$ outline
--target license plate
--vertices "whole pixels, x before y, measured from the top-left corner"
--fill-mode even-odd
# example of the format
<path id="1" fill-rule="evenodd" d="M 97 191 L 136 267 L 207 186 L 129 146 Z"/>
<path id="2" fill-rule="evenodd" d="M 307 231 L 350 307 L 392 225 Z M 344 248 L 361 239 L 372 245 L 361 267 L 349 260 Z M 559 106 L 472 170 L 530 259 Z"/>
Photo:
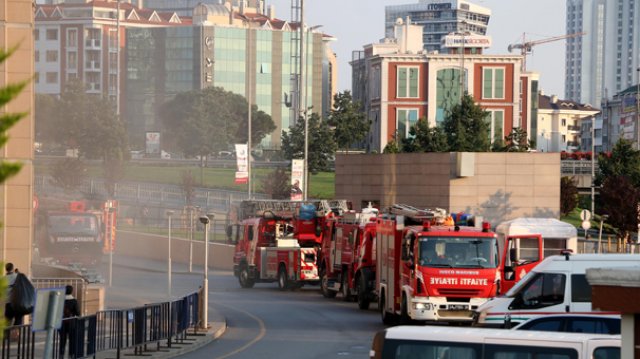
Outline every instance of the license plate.
<path id="1" fill-rule="evenodd" d="M 448 309 L 451 310 L 467 310 L 467 306 L 465 305 L 449 305 Z"/>

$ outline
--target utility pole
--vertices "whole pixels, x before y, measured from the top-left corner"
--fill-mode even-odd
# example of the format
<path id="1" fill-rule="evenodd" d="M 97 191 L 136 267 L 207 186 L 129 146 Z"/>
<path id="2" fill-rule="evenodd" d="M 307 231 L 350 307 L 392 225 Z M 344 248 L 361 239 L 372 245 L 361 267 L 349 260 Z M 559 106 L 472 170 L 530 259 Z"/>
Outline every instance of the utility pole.
<path id="1" fill-rule="evenodd" d="M 592 116 L 591 123 L 591 212 L 595 217 L 595 182 L 594 184 L 595 176 L 595 155 L 596 157 L 595 150 L 595 116 Z"/>
<path id="2" fill-rule="evenodd" d="M 305 44 L 304 5 L 304 0 L 300 0 L 300 21 L 299 25 L 300 37 L 300 84 L 300 92 L 299 90 L 300 97 L 301 113 L 303 117 L 304 125 L 304 152 L 303 189 L 303 200 L 306 201 L 308 196 L 308 122 L 306 96 L 306 87 L 307 85 L 305 76 L 306 68 L 306 49 Z"/>
<path id="3" fill-rule="evenodd" d="M 253 76 L 256 74 L 252 67 L 253 63 L 252 52 L 251 50 L 253 45 L 251 39 L 251 28 L 249 25 L 247 36 L 248 43 L 247 48 L 247 52 L 248 82 L 248 92 L 247 96 L 248 108 L 248 125 L 247 156 L 248 186 L 248 199 L 252 199 L 252 150 L 251 152 L 252 144 L 252 94 L 253 88 L 252 90 Z"/>

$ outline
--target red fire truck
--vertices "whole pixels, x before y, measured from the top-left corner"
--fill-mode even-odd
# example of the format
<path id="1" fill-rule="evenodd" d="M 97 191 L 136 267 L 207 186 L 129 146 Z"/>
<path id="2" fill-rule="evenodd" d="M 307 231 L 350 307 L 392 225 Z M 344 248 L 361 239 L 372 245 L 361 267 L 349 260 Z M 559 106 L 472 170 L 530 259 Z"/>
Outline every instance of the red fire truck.
<path id="1" fill-rule="evenodd" d="M 333 217 L 326 221 L 322 246 L 318 259 L 321 281 L 321 293 L 328 298 L 334 298 L 338 292 L 342 293 L 343 300 L 350 301 L 355 294 L 358 299 L 359 306 L 364 309 L 368 308 L 375 283 L 375 260 L 373 256 L 373 247 L 378 210 L 370 205 L 359 213 L 352 211 Z"/>
<path id="2" fill-rule="evenodd" d="M 305 203 L 297 201 L 251 201 L 242 205 L 241 222 L 237 225 L 234 258 L 234 272 L 242 288 L 251 288 L 256 283 L 277 282 L 281 290 L 298 288 L 306 284 L 318 284 L 319 278 L 316 257 L 322 238 L 322 229 L 327 215 L 340 206 L 346 206 L 346 202 L 314 201 Z M 243 215 L 248 217 L 253 210 L 253 217 L 242 219 Z"/>
<path id="3" fill-rule="evenodd" d="M 500 284 L 499 255 L 496 235 L 489 231 L 489 223 L 483 223 L 481 228 L 469 226 L 456 225 L 443 209 L 423 210 L 404 205 L 394 205 L 378 221 L 376 250 L 378 255 L 376 283 L 382 320 L 386 324 L 393 324 L 399 319 L 402 324 L 411 320 L 447 322 L 472 322 L 473 312 L 483 303 L 498 293 Z"/>

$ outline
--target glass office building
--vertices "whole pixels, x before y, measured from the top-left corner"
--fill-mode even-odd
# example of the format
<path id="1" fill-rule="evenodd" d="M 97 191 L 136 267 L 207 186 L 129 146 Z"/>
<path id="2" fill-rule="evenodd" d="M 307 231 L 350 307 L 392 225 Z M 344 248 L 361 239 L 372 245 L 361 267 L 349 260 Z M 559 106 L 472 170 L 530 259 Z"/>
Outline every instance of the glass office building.
<path id="1" fill-rule="evenodd" d="M 292 31 L 286 30 L 276 30 L 262 27 L 249 28 L 213 25 L 193 25 L 168 28 L 127 29 L 126 69 L 123 114 L 129 125 L 132 143 L 139 145 L 144 143 L 145 132 L 161 131 L 162 127 L 158 113 L 164 102 L 181 92 L 216 86 L 251 99 L 258 108 L 271 116 L 277 128 L 273 133 L 265 138 L 261 144 L 264 149 L 280 148 L 281 131 L 289 128 L 293 122 L 288 100 L 291 95 L 291 78 L 298 66 L 292 66 L 291 48 Z M 323 85 L 323 63 L 326 55 L 323 34 L 310 32 L 307 42 L 307 105 L 313 107 L 314 112 L 324 113 L 323 92 L 332 90 Z"/>

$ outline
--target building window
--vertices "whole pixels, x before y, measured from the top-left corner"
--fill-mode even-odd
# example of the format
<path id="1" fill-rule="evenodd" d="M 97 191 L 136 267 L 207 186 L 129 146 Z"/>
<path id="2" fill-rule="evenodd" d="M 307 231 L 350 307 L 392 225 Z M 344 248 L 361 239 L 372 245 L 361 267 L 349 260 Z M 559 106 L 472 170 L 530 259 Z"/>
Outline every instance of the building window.
<path id="1" fill-rule="evenodd" d="M 77 47 L 77 39 L 78 41 L 77 34 L 77 29 L 68 29 L 67 32 L 67 46 L 70 47 Z"/>
<path id="2" fill-rule="evenodd" d="M 47 72 L 46 75 L 46 83 L 49 84 L 57 84 L 58 82 L 58 73 L 56 72 Z"/>
<path id="3" fill-rule="evenodd" d="M 39 41 L 39 29 L 34 29 L 34 41 Z"/>
<path id="4" fill-rule="evenodd" d="M 504 89 L 505 85 L 504 76 L 505 68 L 483 68 L 483 86 L 482 99 L 504 99 Z"/>
<path id="5" fill-rule="evenodd" d="M 34 58 L 35 62 L 39 62 L 40 56 L 39 51 L 37 50 L 35 50 L 34 54 Z"/>
<path id="6" fill-rule="evenodd" d="M 55 50 L 47 50 L 46 53 L 46 62 L 57 62 L 58 60 L 58 52 Z"/>
<path id="7" fill-rule="evenodd" d="M 39 72 L 35 72 L 34 76 L 34 80 L 37 85 L 39 82 L 40 77 L 40 73 Z"/>
<path id="8" fill-rule="evenodd" d="M 561 122 L 562 127 L 566 127 L 566 119 L 562 119 Z"/>
<path id="9" fill-rule="evenodd" d="M 396 134 L 397 136 L 396 141 L 406 138 L 410 137 L 410 128 L 417 123 L 418 119 L 418 109 L 396 109 Z"/>
<path id="10" fill-rule="evenodd" d="M 436 122 L 438 125 L 442 123 L 447 115 L 449 114 L 453 106 L 460 103 L 462 87 L 461 78 L 461 69 L 451 68 L 447 69 L 438 70 L 436 78 L 437 85 L 436 86 Z"/>
<path id="11" fill-rule="evenodd" d="M 418 98 L 418 83 L 419 71 L 418 67 L 398 67 L 397 74 L 397 98 Z"/>
<path id="12" fill-rule="evenodd" d="M 68 52 L 67 55 L 67 68 L 71 70 L 76 69 L 77 69 L 77 53 L 75 52 Z"/>
<path id="13" fill-rule="evenodd" d="M 490 128 L 489 134 L 491 143 L 495 143 L 498 142 L 503 141 L 504 137 L 504 110 L 489 110 L 489 114 L 487 117 L 487 122 L 489 120 Z"/>
<path id="14" fill-rule="evenodd" d="M 49 40 L 58 40 L 58 30 L 56 29 L 47 29 L 46 32 L 46 39 Z"/>

